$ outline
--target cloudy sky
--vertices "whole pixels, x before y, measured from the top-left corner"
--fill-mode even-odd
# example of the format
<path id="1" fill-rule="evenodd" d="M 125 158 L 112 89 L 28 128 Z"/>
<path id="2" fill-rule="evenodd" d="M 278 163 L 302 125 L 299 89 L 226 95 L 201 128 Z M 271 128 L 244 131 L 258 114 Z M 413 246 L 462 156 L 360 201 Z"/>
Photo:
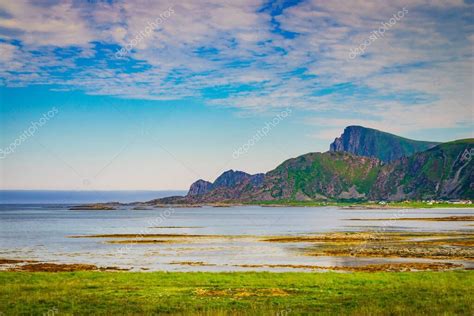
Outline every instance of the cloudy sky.
<path id="1" fill-rule="evenodd" d="M 255 0 L 209 1 L 204 0 L 162 1 L 41 1 L 0 1 L 0 150 L 0 189 L 65 189 L 88 190 L 113 189 L 185 189 L 197 178 L 212 180 L 225 170 L 233 168 L 253 173 L 268 171 L 284 160 L 307 152 L 327 150 L 329 143 L 348 125 L 364 125 L 412 138 L 445 141 L 473 136 L 473 94 L 474 5 L 472 0 L 350 1 L 259 1 Z M 269 131 L 238 155 L 233 154 L 266 126 L 268 122 L 277 122 Z"/>

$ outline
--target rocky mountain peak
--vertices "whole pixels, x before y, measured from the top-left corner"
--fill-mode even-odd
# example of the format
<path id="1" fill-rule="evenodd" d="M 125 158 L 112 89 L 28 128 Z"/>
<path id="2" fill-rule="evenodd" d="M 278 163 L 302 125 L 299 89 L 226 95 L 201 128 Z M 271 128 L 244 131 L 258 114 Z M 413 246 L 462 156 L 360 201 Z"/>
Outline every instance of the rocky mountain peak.
<path id="1" fill-rule="evenodd" d="M 419 152 L 427 150 L 439 144 L 436 142 L 432 142 L 412 140 L 388 133 L 373 129 L 360 126 L 349 126 L 344 129 L 344 133 L 330 144 L 330 151 L 335 152 L 348 152 L 360 156 L 373 157 L 377 158 L 386 163 L 391 162 L 402 157 L 407 157 Z"/>
<path id="2" fill-rule="evenodd" d="M 199 180 L 198 180 L 191 185 L 189 190 L 188 192 L 188 196 L 204 195 L 212 189 L 212 183 L 201 179 Z"/>
<path id="3" fill-rule="evenodd" d="M 251 176 L 250 174 L 240 171 L 235 171 L 231 169 L 227 171 L 222 174 L 214 181 L 213 186 L 214 188 L 219 187 L 231 187 L 236 185 L 250 178 Z"/>

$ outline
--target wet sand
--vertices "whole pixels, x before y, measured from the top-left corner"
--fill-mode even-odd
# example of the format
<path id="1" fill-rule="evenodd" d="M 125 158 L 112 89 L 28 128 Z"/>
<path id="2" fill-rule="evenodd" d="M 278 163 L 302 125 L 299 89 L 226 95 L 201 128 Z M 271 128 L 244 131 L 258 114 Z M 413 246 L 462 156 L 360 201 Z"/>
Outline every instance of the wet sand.
<path id="1" fill-rule="evenodd" d="M 74 238 L 90 238 L 107 239 L 105 243 L 120 244 L 175 244 L 206 243 L 212 240 L 219 242 L 231 239 L 242 240 L 258 244 L 262 243 L 287 244 L 289 248 L 305 257 L 315 257 L 326 256 L 356 258 L 391 258 L 444 260 L 440 262 L 435 261 L 427 262 L 391 262 L 376 264 L 355 265 L 351 264 L 339 266 L 330 265 L 326 266 L 311 264 L 279 264 L 262 262 L 239 264 L 221 263 L 220 266 L 253 269 L 265 268 L 270 269 L 298 269 L 314 271 L 344 271 L 348 272 L 365 271 L 373 272 L 380 271 L 424 271 L 429 270 L 436 271 L 466 268 L 459 261 L 474 261 L 474 233 L 468 232 L 445 232 L 441 233 L 433 232 L 404 233 L 367 231 L 365 232 L 344 232 L 291 236 L 236 236 L 214 235 L 168 234 L 113 234 L 70 236 Z M 7 270 L 14 271 L 45 271 L 49 272 L 70 271 L 112 271 L 123 270 L 117 267 L 99 267 L 89 264 L 64 264 L 44 262 L 36 262 L 32 260 L 0 259 L 0 265 L 9 265 Z M 175 261 L 168 262 L 172 265 L 199 267 L 217 267 L 217 264 L 204 261 Z M 120 238 L 138 237 L 140 238 L 125 240 Z M 162 239 L 153 239 L 157 237 Z"/>

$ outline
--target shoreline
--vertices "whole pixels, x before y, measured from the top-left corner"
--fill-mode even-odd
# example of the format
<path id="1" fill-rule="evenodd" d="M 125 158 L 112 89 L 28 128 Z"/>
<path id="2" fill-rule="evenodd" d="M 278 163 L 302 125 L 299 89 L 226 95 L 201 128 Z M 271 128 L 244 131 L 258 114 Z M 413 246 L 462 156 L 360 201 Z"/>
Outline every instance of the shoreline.
<path id="1" fill-rule="evenodd" d="M 358 203 L 334 202 L 298 202 L 276 203 L 265 202 L 245 203 L 213 203 L 191 204 L 149 204 L 135 203 L 130 203 L 126 204 L 111 202 L 113 203 L 98 203 L 78 205 L 70 207 L 69 210 L 74 210 L 78 211 L 85 210 L 91 211 L 95 210 L 104 211 L 110 211 L 123 209 L 127 209 L 132 211 L 139 210 L 149 210 L 169 208 L 173 209 L 178 208 L 201 208 L 206 207 L 219 208 L 242 207 L 246 206 L 272 207 L 337 207 L 343 209 L 380 210 L 391 209 L 434 209 L 438 208 L 461 209 L 474 209 L 474 204 L 439 203 L 430 204 L 422 202 L 392 202 L 384 204 L 368 203 L 364 202 Z"/>

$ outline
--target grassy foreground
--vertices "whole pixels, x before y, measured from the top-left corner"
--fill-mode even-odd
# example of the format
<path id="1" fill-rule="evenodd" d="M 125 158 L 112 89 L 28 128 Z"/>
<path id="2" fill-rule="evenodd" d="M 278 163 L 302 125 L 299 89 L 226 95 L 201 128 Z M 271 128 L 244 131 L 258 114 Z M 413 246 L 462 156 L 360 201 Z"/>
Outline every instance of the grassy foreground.
<path id="1" fill-rule="evenodd" d="M 457 271 L 451 272 L 372 273 L 228 273 L 177 273 L 155 272 L 150 273 L 106 272 L 25 273 L 13 272 L 0 272 L 0 310 L 5 315 L 29 314 L 38 315 L 109 315 L 122 314 L 225 315 L 298 315 L 329 314 L 377 315 L 474 315 L 474 271 Z"/>

